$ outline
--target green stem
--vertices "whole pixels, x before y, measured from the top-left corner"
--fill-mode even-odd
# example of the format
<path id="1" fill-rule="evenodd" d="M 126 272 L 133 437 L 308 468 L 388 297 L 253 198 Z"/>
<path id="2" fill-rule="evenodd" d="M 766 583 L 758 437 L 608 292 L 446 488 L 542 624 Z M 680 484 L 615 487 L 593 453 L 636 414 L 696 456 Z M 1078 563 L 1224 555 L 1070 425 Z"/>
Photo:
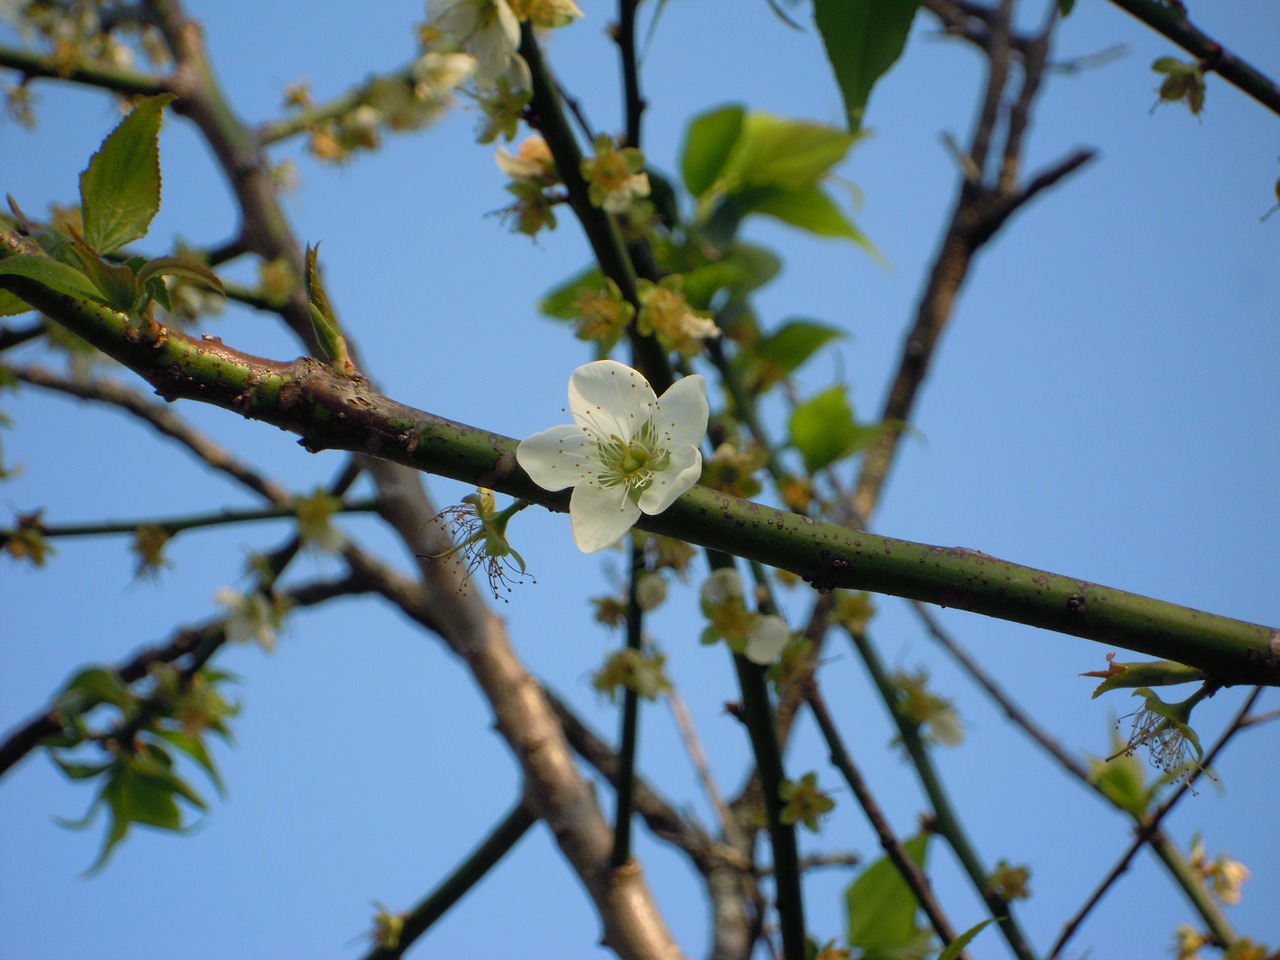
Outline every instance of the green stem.
<path id="1" fill-rule="evenodd" d="M 1280 86 L 1245 61 L 1237 57 L 1190 23 L 1182 3 L 1168 4 L 1151 0 L 1111 0 L 1114 4 L 1196 57 L 1204 69 L 1213 71 L 1280 117 Z"/>
<path id="2" fill-rule="evenodd" d="M 133 71 L 79 64 L 67 68 L 49 59 L 28 51 L 0 46 L 0 67 L 12 69 L 29 77 L 57 79 L 94 87 L 129 96 L 154 96 L 166 91 L 166 84 L 157 77 Z"/>
<path id="3" fill-rule="evenodd" d="M 919 724 L 903 715 L 898 708 L 896 692 L 874 647 L 866 636 L 860 633 L 850 632 L 850 636 L 892 718 L 934 811 L 934 830 L 948 842 L 975 889 L 983 899 L 1012 952 L 1021 960 L 1033 960 L 1036 956 L 1011 911 L 1009 904 L 990 885 L 989 876 L 956 813 L 919 732 Z"/>
<path id="4" fill-rule="evenodd" d="M 806 960 L 806 934 L 797 843 L 794 825 L 781 822 L 782 802 L 780 788 L 785 778 L 778 736 L 763 667 L 735 654 L 733 658 L 741 692 L 743 715 L 753 747 L 772 847 L 776 906 L 783 947 L 783 960 Z"/>
<path id="5" fill-rule="evenodd" d="M 1280 685 L 1280 630 L 1211 614 L 1004 561 L 973 550 L 916 543 L 815 521 L 784 510 L 694 487 L 661 515 L 641 517 L 640 528 L 797 573 L 823 591 L 845 586 L 939 604 L 1085 638 L 1198 667 L 1218 682 Z M 345 375 L 309 357 L 285 363 L 250 356 L 216 341 L 200 340 L 168 328 L 134 331 L 126 318 L 99 303 L 54 292 L 25 276 L 0 275 L 1 285 L 147 379 L 162 397 L 200 400 L 299 434 L 307 450 L 344 449 L 492 489 L 560 511 L 568 509 L 569 492 L 551 493 L 535 485 L 516 464 L 514 440 L 402 405 L 378 393 L 364 377 Z M 0 261 L 26 250 L 20 237 L 0 233 Z"/>
<path id="6" fill-rule="evenodd" d="M 1229 922 L 1210 896 L 1201 878 L 1192 868 L 1184 856 L 1168 838 L 1162 834 L 1152 836 L 1147 842 L 1169 871 L 1201 917 L 1220 948 L 1227 951 L 1236 941 L 1237 937 Z"/>
<path id="7" fill-rule="evenodd" d="M 631 830 L 638 731 L 638 692 L 629 685 L 624 688 L 624 694 L 616 786 L 616 810 L 611 865 L 615 869 L 625 866 L 631 858 Z M 645 568 L 643 547 L 632 545 L 631 564 L 628 588 L 626 629 L 627 648 L 638 652 L 642 649 L 642 612 L 637 599 L 637 587 L 639 579 Z"/>
<path id="8" fill-rule="evenodd" d="M 392 960 L 399 957 L 493 868 L 516 844 L 536 821 L 536 817 L 528 804 L 522 801 L 513 808 L 464 862 L 429 895 L 404 916 L 398 943 L 395 947 L 376 948 L 365 956 L 365 960 Z"/>
<path id="9" fill-rule="evenodd" d="M 364 83 L 339 96 L 322 103 L 301 110 L 279 120 L 261 125 L 257 131 L 258 142 L 264 146 L 281 141 L 329 120 L 337 119 L 369 101 L 371 91 L 378 85 L 393 83 L 412 84 L 412 66 L 408 65 L 390 73 L 373 77 Z"/>
<path id="10" fill-rule="evenodd" d="M 827 744 L 832 764 L 841 772 L 877 836 L 886 855 L 915 896 L 945 948 L 956 939 L 955 931 L 932 892 L 928 879 L 896 837 L 844 745 L 815 682 L 811 682 L 806 699 Z"/>

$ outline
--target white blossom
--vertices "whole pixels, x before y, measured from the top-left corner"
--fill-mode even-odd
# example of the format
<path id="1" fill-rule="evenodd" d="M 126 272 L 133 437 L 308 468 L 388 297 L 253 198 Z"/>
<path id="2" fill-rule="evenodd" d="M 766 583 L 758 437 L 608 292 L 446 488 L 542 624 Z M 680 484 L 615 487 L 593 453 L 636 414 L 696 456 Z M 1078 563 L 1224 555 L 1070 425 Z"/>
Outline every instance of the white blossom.
<path id="1" fill-rule="evenodd" d="M 553 427 L 524 439 L 516 450 L 519 464 L 539 486 L 552 491 L 573 487 L 569 511 L 575 542 L 584 553 L 596 552 L 615 542 L 633 526 L 641 514 L 660 514 L 696 483 L 701 473 L 702 458 L 699 446 L 705 434 L 709 413 L 702 376 L 685 376 L 658 399 L 648 381 L 636 371 L 614 360 L 600 360 L 578 367 L 569 381 L 569 410 L 575 423 Z"/>

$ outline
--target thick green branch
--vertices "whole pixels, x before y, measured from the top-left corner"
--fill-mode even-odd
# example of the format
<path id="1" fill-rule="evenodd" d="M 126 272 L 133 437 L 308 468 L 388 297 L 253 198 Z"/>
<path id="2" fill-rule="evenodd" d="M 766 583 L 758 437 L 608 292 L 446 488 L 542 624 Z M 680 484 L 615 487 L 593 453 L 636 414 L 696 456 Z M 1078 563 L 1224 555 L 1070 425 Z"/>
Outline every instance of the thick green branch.
<path id="1" fill-rule="evenodd" d="M 1004 561 L 970 549 L 929 545 L 846 529 L 697 486 L 661 515 L 641 518 L 642 528 L 797 573 L 822 590 L 847 587 L 921 600 L 1082 637 L 1198 667 L 1222 683 L 1280 685 L 1280 630 L 1211 614 Z M 568 493 L 550 493 L 536 486 L 515 463 L 515 440 L 414 409 L 379 394 L 365 378 L 345 375 L 310 357 L 282 364 L 241 353 L 215 339 L 201 340 L 161 327 L 157 333 L 133 329 L 126 318 L 97 303 L 54 293 L 31 280 L 5 275 L 0 284 L 146 378 L 165 399 L 197 399 L 298 434 L 307 450 L 344 449 L 504 492 L 559 511 L 567 510 Z M 3 237 L 0 259 L 22 249 L 19 237 Z"/>

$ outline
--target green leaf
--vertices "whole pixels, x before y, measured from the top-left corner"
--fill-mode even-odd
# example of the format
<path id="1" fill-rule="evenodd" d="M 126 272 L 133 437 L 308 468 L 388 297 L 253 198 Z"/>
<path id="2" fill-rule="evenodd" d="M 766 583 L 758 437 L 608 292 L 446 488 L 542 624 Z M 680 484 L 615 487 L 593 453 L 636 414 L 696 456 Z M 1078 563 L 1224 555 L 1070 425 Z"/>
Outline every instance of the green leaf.
<path id="1" fill-rule="evenodd" d="M 32 309 L 29 305 L 14 294 L 6 290 L 0 290 L 0 317 L 9 316 L 30 312 Z"/>
<path id="2" fill-rule="evenodd" d="M 1173 685 L 1204 680 L 1206 675 L 1202 670 L 1169 660 L 1117 663 L 1109 656 L 1107 670 L 1090 672 L 1082 675 L 1087 676 L 1100 676 L 1105 677 L 1092 694 L 1092 699 L 1110 690 L 1143 687 Z"/>
<path id="3" fill-rule="evenodd" d="M 814 0 L 814 17 L 844 101 L 850 132 L 859 131 L 872 87 L 900 56 L 905 46 L 920 0 Z"/>
<path id="4" fill-rule="evenodd" d="M 847 454 L 856 437 L 857 429 L 852 410 L 843 387 L 835 386 L 798 405 L 792 413 L 789 423 L 792 445 L 801 453 L 807 471 L 811 473 L 829 465 Z"/>
<path id="5" fill-rule="evenodd" d="M 202 285 L 220 294 L 224 294 L 223 286 L 219 276 L 203 264 L 188 258 L 165 256 L 146 261 L 140 268 L 137 275 L 138 281 L 141 285 L 154 277 L 173 276 Z"/>
<path id="6" fill-rule="evenodd" d="M 844 338 L 846 334 L 838 328 L 812 320 L 794 319 L 786 322 L 762 341 L 755 349 L 755 357 L 770 364 L 783 375 L 793 373 L 820 348 L 833 340 Z"/>
<path id="7" fill-rule="evenodd" d="M 175 98 L 170 94 L 164 94 L 144 100 L 132 110 L 106 139 L 79 179 L 85 240 L 97 253 L 106 254 L 144 236 L 160 205 L 160 179 L 158 137 L 164 107 Z"/>
<path id="8" fill-rule="evenodd" d="M 831 199 L 816 185 L 797 188 L 759 188 L 740 195 L 738 199 L 749 211 L 770 216 L 819 236 L 843 238 L 851 240 L 871 252 L 876 252 L 870 242 L 854 225 Z"/>
<path id="9" fill-rule="evenodd" d="M 887 857 L 882 856 L 865 869 L 845 891 L 848 946 L 862 952 L 863 957 L 890 956 L 895 949 L 915 944 L 919 939 L 915 919 L 918 906 L 915 896 Z M 918 866 L 923 867 L 927 858 L 928 834 L 922 833 L 906 841 L 903 845 L 907 853 Z"/>
<path id="10" fill-rule="evenodd" d="M 975 925 L 961 934 L 939 954 L 937 960 L 956 960 L 967 946 L 987 925 L 991 923 L 993 919 L 987 919 Z"/>
<path id="11" fill-rule="evenodd" d="M 1058 6 L 1059 12 L 1063 18 L 1069 16 L 1073 9 L 1075 4 L 1075 0 L 1058 0 Z"/>
<path id="12" fill-rule="evenodd" d="M 35 281 L 53 292 L 77 298 L 88 298 L 98 301 L 103 301 L 103 294 L 82 271 L 61 262 L 43 257 L 30 255 L 19 255 L 0 261 L 0 276 L 16 276 Z"/>
<path id="13" fill-rule="evenodd" d="M 127 265 L 110 263 L 97 255 L 82 238 L 73 233 L 72 252 L 81 265 L 86 275 L 100 291 L 99 295 L 112 309 L 125 314 L 132 314 L 138 306 L 140 286 L 134 273 Z"/>
<path id="14" fill-rule="evenodd" d="M 51 759 L 69 779 L 76 780 L 90 779 L 99 775 L 112 766 L 112 762 L 94 763 L 77 763 L 64 760 L 51 753 Z"/>
<path id="15" fill-rule="evenodd" d="M 746 116 L 739 136 L 721 174 L 728 193 L 736 192 L 735 185 L 798 188 L 814 184 L 842 160 L 858 137 L 840 129 L 810 121 L 791 120 L 754 110 Z"/>
<path id="16" fill-rule="evenodd" d="M 577 318 L 575 303 L 583 292 L 600 290 L 603 285 L 603 275 L 598 267 L 589 267 L 551 290 L 544 296 L 539 305 L 539 309 L 544 315 L 563 320 L 573 320 Z"/>
<path id="17" fill-rule="evenodd" d="M 738 139 L 743 126 L 745 111 L 741 105 L 728 105 L 696 116 L 689 124 L 681 154 L 681 174 L 685 185 L 692 197 L 701 198 L 715 184 Z"/>

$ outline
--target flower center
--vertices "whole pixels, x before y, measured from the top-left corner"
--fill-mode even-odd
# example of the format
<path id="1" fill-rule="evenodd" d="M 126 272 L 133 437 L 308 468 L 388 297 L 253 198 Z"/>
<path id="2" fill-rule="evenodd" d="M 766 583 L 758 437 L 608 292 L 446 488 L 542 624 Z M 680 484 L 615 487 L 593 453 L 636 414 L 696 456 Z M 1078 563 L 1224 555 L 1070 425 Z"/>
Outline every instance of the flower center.
<path id="1" fill-rule="evenodd" d="M 602 469 L 598 476 L 598 482 L 605 487 L 624 485 L 630 496 L 637 497 L 652 484 L 653 475 L 665 469 L 670 462 L 670 452 L 660 448 L 653 423 L 649 419 L 632 439 L 626 440 L 615 434 L 600 439 L 598 447 Z"/>

